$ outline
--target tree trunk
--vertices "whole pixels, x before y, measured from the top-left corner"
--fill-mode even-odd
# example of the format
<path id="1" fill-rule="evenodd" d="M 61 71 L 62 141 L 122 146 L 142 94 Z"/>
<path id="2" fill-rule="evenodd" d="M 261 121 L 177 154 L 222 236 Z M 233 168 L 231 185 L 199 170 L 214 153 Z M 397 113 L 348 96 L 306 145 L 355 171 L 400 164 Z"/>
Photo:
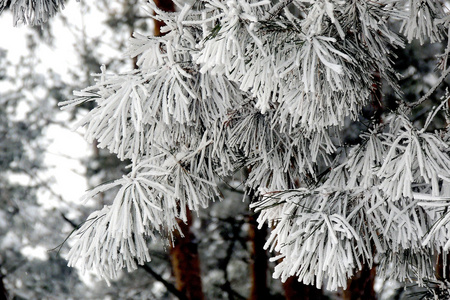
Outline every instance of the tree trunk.
<path id="1" fill-rule="evenodd" d="M 269 292 L 267 285 L 268 258 L 266 250 L 262 249 L 265 243 L 267 232 L 267 225 L 265 225 L 260 229 L 257 228 L 257 224 L 256 220 L 257 216 L 253 215 L 249 217 L 249 237 L 251 245 L 250 253 L 251 257 L 250 270 L 250 274 L 251 288 L 250 293 L 249 300 L 253 300 L 268 299 Z"/>
<path id="2" fill-rule="evenodd" d="M 173 271 L 176 281 L 176 288 L 184 294 L 190 300 L 200 300 L 204 299 L 202 287 L 200 267 L 200 263 L 197 244 L 195 237 L 190 228 L 192 221 L 192 216 L 190 210 L 187 208 L 187 221 L 186 225 L 182 220 L 177 220 L 179 226 L 184 236 L 182 238 L 179 232 L 174 232 L 175 241 L 170 250 L 170 257 Z M 170 0 L 153 0 L 157 7 L 166 12 L 174 12 L 175 8 L 174 3 Z M 155 20 L 154 27 L 154 36 L 162 36 L 161 28 L 165 23 Z"/>
<path id="3" fill-rule="evenodd" d="M 343 300 L 368 300 L 377 299 L 376 294 L 374 290 L 374 284 L 376 272 L 376 267 L 369 268 L 365 266 L 361 271 L 356 274 L 353 278 L 349 280 L 349 283 L 346 290 L 344 290 L 343 295 Z"/>
<path id="4" fill-rule="evenodd" d="M 175 12 L 175 7 L 174 3 L 170 0 L 154 0 L 154 2 L 158 8 L 164 11 L 169 12 Z M 161 27 L 165 25 L 164 22 L 163 22 L 156 20 L 155 19 L 154 35 L 157 36 L 161 36 Z"/>
<path id="5" fill-rule="evenodd" d="M 306 285 L 298 281 L 297 277 L 290 277 L 283 283 L 283 287 L 285 294 L 286 300 L 314 300 L 327 299 L 323 294 L 322 290 L 318 289 L 314 286 L 310 285 Z"/>
<path id="6" fill-rule="evenodd" d="M 198 252 L 197 242 L 193 234 L 190 229 L 190 225 L 192 222 L 192 218 L 190 210 L 187 210 L 187 224 L 178 219 L 178 223 L 184 235 L 182 238 L 179 232 L 174 232 L 175 241 L 170 250 L 170 254 L 172 267 L 176 281 L 176 288 L 184 294 L 188 300 L 200 300 L 204 299 L 202 287 L 200 267 L 200 262 Z"/>
<path id="7" fill-rule="evenodd" d="M 8 298 L 8 293 L 5 286 L 3 281 L 4 277 L 0 272 L 0 300 L 7 300 Z"/>
<path id="8" fill-rule="evenodd" d="M 367 300 L 376 299 L 376 294 L 374 290 L 374 283 L 376 272 L 376 268 L 374 265 L 370 270 L 368 266 L 364 266 L 362 270 L 355 274 L 353 278 L 349 280 L 347 290 L 343 290 L 343 299 L 346 300 L 358 300 L 356 299 Z M 366 118 L 374 120 L 374 124 L 382 124 L 383 122 L 382 116 L 385 109 L 382 99 L 382 84 L 379 70 L 374 72 L 373 71 L 374 81 L 371 93 L 371 104 L 373 111 L 366 115 Z"/>

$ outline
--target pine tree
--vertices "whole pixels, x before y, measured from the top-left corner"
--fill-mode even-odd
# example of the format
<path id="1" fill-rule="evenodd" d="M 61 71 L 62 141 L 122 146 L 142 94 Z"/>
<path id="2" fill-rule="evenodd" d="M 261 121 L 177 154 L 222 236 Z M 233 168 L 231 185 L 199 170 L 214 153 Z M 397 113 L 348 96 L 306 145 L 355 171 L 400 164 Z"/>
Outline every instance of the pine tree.
<path id="1" fill-rule="evenodd" d="M 146 3 L 146 10 L 156 12 L 155 18 L 165 24 L 161 37 L 135 33 L 126 54 L 136 60 L 137 70 L 111 75 L 103 66 L 94 85 L 75 93 L 76 98 L 65 103 L 69 107 L 92 101 L 97 104 L 78 124 L 86 128 L 86 139 L 131 162 L 129 175 L 96 188 L 85 195 L 86 202 L 97 194 L 117 187 L 118 192 L 112 204 L 92 213 L 79 231 L 78 238 L 69 254 L 69 264 L 95 270 L 106 279 L 115 278 L 122 267 L 131 270 L 151 260 L 146 242 L 161 236 L 171 243 L 176 232 L 181 232 L 178 220 L 188 221 L 188 210 L 196 212 L 221 196 L 216 180 L 242 169 L 249 171 L 243 183 L 247 193 L 254 193 L 257 200 L 250 205 L 259 214 L 258 225 L 268 224 L 271 229 L 265 248 L 278 253 L 274 276 L 284 281 L 294 275 L 303 283 L 334 290 L 347 287 L 348 280 L 360 270 L 377 265 L 377 276 L 422 284 L 435 279 L 434 255 L 449 249 L 448 212 L 450 169 L 448 122 L 448 94 L 444 94 L 438 105 L 419 115 L 417 111 L 443 83 L 450 71 L 447 61 L 449 46 L 439 54 L 435 83 L 418 101 L 410 102 L 403 95 L 403 88 L 393 65 L 396 58 L 393 51 L 417 40 L 420 44 L 443 42 L 448 38 L 449 20 L 443 1 L 421 0 L 342 0 L 230 1 L 208 0 L 178 4 L 178 12 L 168 14 L 151 2 Z M 379 87 L 382 81 L 383 88 L 389 85 L 396 102 L 395 107 L 384 107 Z M 366 119 L 364 112 L 372 103 L 374 115 Z M 351 143 L 348 139 L 348 131 L 357 136 Z M 397 32 L 394 23 L 401 23 Z"/>

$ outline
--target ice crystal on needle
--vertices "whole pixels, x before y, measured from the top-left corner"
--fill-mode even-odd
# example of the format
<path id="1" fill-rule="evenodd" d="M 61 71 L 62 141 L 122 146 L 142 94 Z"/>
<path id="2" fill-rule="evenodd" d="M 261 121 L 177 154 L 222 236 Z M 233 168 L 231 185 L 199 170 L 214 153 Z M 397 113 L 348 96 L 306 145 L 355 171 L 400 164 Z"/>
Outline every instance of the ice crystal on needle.
<path id="1" fill-rule="evenodd" d="M 379 277 L 422 281 L 433 276 L 430 253 L 449 248 L 448 214 L 442 210 L 449 202 L 450 160 L 446 125 L 433 132 L 428 127 L 436 115 L 445 108 L 448 96 L 442 98 L 443 104 L 432 110 L 423 127 L 411 119 L 411 108 L 419 104 L 405 104 L 393 65 L 393 49 L 404 46 L 402 32 L 408 41 L 441 41 L 449 30 L 442 1 L 390 0 L 365 1 L 355 0 L 297 0 L 280 2 L 243 0 L 235 1 L 206 0 L 180 5 L 177 13 L 165 13 L 148 1 L 146 10 L 157 12 L 155 17 L 165 22 L 164 36 L 158 38 L 135 33 L 126 54 L 137 58 L 137 70 L 121 74 L 108 74 L 103 67 L 95 85 L 75 93 L 76 98 L 65 103 L 69 106 L 92 100 L 98 105 L 79 122 L 85 127 L 87 140 L 95 140 L 122 159 L 132 159 L 131 173 L 111 184 L 97 187 L 86 198 L 113 187 L 119 187 L 119 192 L 111 205 L 93 214 L 78 231 L 79 238 L 70 252 L 70 263 L 98 270 L 105 278 L 113 278 L 121 267 L 135 268 L 137 263 L 150 260 L 145 245 L 156 233 L 168 238 L 177 227 L 176 218 L 186 220 L 186 209 L 197 211 L 220 195 L 215 182 L 219 175 L 229 175 L 243 167 L 248 171 L 243 185 L 260 198 L 251 207 L 260 213 L 258 223 L 268 222 L 273 229 L 265 247 L 279 253 L 274 276 L 284 280 L 293 275 L 305 283 L 335 289 L 346 286 L 347 280 L 365 265 L 372 266 L 377 256 Z M 392 89 L 404 103 L 375 117 L 361 121 L 362 109 L 368 105 L 381 106 L 381 81 Z M 342 133 L 351 120 L 364 125 L 357 143 L 345 146 Z M 393 29 L 392 22 L 402 23 L 400 33 Z"/>

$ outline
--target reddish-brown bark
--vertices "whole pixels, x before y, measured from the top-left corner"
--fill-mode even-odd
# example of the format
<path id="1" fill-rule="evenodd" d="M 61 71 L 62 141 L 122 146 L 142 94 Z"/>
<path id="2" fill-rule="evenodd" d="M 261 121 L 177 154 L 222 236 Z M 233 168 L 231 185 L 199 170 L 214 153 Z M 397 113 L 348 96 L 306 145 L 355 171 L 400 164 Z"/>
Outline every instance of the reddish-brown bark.
<path id="1" fill-rule="evenodd" d="M 322 290 L 310 285 L 306 285 L 298 281 L 297 277 L 290 277 L 283 283 L 283 287 L 285 294 L 286 300 L 316 300 L 327 299 L 324 295 Z"/>
<path id="2" fill-rule="evenodd" d="M 169 12 L 175 12 L 175 7 L 174 3 L 170 0 L 154 0 L 154 2 L 158 8 L 164 11 Z M 161 27 L 165 25 L 164 22 L 159 21 L 155 20 L 154 35 L 157 36 L 161 36 Z"/>
<path id="3" fill-rule="evenodd" d="M 170 250 L 170 255 L 173 271 L 176 281 L 176 288 L 185 295 L 188 300 L 200 300 L 204 299 L 201 277 L 200 266 L 200 262 L 198 252 L 198 246 L 194 235 L 190 229 L 190 224 L 192 224 L 192 217 L 190 211 L 187 209 L 187 224 L 179 220 L 178 223 L 184 235 L 184 238 L 177 232 L 174 233 L 175 237 L 175 241 Z"/>
<path id="4" fill-rule="evenodd" d="M 374 267 L 370 268 L 365 266 L 361 271 L 356 274 L 353 278 L 349 280 L 348 288 L 343 293 L 343 300 L 370 300 L 377 299 L 376 294 L 374 290 L 374 284 L 376 272 L 376 268 Z"/>
<path id="5" fill-rule="evenodd" d="M 192 217 L 188 208 L 187 210 L 187 224 L 178 219 L 178 224 L 184 236 L 183 238 L 178 232 L 174 232 L 175 241 L 170 250 L 170 257 L 172 265 L 172 269 L 176 280 L 176 288 L 185 295 L 188 300 L 200 300 L 204 299 L 202 287 L 199 256 L 197 243 L 195 237 L 190 228 L 192 221 Z M 153 0 L 157 7 L 166 12 L 174 12 L 175 8 L 174 3 L 170 0 Z M 165 23 L 155 20 L 154 35 L 157 36 L 161 36 L 161 28 Z"/>
<path id="6" fill-rule="evenodd" d="M 249 221 L 249 238 L 251 246 L 250 251 L 251 258 L 250 267 L 250 277 L 251 287 L 250 294 L 248 299 L 253 300 L 268 299 L 269 293 L 267 285 L 267 281 L 268 259 L 267 252 L 263 248 L 266 239 L 267 231 L 267 226 L 265 225 L 260 229 L 257 228 L 256 216 L 250 216 Z"/>

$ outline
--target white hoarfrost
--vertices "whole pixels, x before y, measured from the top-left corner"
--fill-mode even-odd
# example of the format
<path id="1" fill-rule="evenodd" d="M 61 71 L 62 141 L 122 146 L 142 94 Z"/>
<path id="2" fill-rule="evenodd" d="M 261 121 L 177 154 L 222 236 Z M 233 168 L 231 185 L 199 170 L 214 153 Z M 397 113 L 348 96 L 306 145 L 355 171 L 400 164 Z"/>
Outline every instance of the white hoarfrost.
<path id="1" fill-rule="evenodd" d="M 46 22 L 57 13 L 60 9 L 64 8 L 64 4 L 65 0 L 2 0 L 0 3 L 0 15 L 6 8 L 10 9 L 13 15 L 13 19 L 14 27 L 21 23 L 33 25 L 41 25 Z"/>
<path id="2" fill-rule="evenodd" d="M 365 265 L 372 266 L 377 256 L 378 275 L 385 278 L 423 281 L 434 277 L 431 253 L 450 248 L 449 214 L 443 208 L 449 205 L 450 166 L 448 129 L 445 125 L 433 132 L 427 129 L 437 114 L 447 109 L 448 95 L 429 115 L 422 129 L 410 120 L 412 105 L 399 105 L 397 111 L 386 110 L 382 118 L 368 120 L 358 145 L 344 146 L 340 132 L 350 120 L 357 121 L 365 105 L 376 102 L 381 78 L 400 96 L 401 90 L 392 63 L 392 49 L 404 46 L 403 38 L 391 28 L 393 23 L 398 22 L 407 41 L 435 42 L 447 39 L 448 23 L 442 1 L 394 0 L 293 0 L 281 2 L 241 0 L 206 0 L 180 5 L 177 13 L 165 13 L 149 1 L 145 8 L 166 24 L 162 38 L 135 33 L 126 54 L 137 59 L 137 70 L 122 74 L 108 74 L 104 67 L 95 85 L 75 93 L 76 98 L 63 104 L 69 106 L 93 100 L 97 106 L 78 123 L 86 128 L 86 138 L 115 153 L 120 159 L 131 159 L 130 174 L 112 183 L 97 187 L 86 195 L 86 200 L 112 187 L 119 190 L 112 204 L 92 214 L 76 233 L 77 239 L 69 254 L 69 264 L 96 270 L 106 278 L 114 278 L 121 268 L 135 269 L 136 265 L 150 260 L 146 244 L 156 233 L 171 240 L 173 230 L 179 230 L 175 218 L 186 220 L 186 209 L 198 211 L 220 195 L 215 182 L 218 176 L 229 175 L 242 167 L 249 171 L 243 185 L 260 199 L 251 206 L 260 213 L 258 220 L 261 225 L 267 222 L 273 229 L 265 247 L 278 253 L 274 276 L 285 280 L 290 276 L 297 276 L 300 281 L 334 290 L 347 285 L 347 280 Z"/>

